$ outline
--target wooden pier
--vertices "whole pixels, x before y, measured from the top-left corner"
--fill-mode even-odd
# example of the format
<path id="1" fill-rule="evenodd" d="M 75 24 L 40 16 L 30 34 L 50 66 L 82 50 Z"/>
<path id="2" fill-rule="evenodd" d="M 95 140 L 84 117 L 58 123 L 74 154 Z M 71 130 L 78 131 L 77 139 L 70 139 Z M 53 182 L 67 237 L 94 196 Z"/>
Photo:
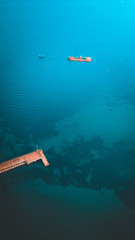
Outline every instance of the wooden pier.
<path id="1" fill-rule="evenodd" d="M 46 167 L 47 166 L 49 165 L 49 164 L 44 154 L 42 149 L 40 149 L 31 153 L 27 154 L 21 156 L 5 162 L 0 164 L 0 173 L 2 173 L 11 169 L 18 167 L 22 165 L 29 164 L 33 162 L 37 162 L 36 161 L 41 159 Z"/>

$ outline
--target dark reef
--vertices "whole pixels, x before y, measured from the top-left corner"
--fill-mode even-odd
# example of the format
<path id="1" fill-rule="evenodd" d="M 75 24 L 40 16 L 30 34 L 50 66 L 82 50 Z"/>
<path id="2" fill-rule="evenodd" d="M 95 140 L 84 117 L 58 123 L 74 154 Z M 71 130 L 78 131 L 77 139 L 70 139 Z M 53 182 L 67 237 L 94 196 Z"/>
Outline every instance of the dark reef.
<path id="1" fill-rule="evenodd" d="M 40 178 L 48 184 L 56 185 L 60 185 L 65 187 L 69 185 L 73 185 L 78 188 L 87 188 L 101 192 L 103 188 L 104 189 L 113 190 L 117 197 L 126 205 L 130 208 L 135 209 L 135 184 L 130 175 L 125 174 L 128 168 L 129 172 L 134 166 L 135 151 L 135 147 L 134 143 L 123 140 L 115 143 L 109 147 L 105 146 L 102 140 L 99 136 L 94 136 L 91 140 L 85 141 L 81 135 L 70 146 L 65 143 L 62 148 L 61 153 L 56 153 L 54 149 L 50 148 L 46 153 L 47 158 L 50 163 L 50 167 L 46 168 L 40 163 L 36 163 L 31 166 L 27 167 L 19 168 L 13 171 L 9 172 L 0 176 L 1 186 L 1 191 L 6 191 L 7 187 L 17 182 L 23 180 L 36 179 Z M 31 151 L 30 146 L 27 146 L 27 150 Z M 5 155 L 1 151 L 1 156 Z M 4 147 L 8 146 L 6 142 Z M 11 153 L 15 151 L 12 149 Z"/>

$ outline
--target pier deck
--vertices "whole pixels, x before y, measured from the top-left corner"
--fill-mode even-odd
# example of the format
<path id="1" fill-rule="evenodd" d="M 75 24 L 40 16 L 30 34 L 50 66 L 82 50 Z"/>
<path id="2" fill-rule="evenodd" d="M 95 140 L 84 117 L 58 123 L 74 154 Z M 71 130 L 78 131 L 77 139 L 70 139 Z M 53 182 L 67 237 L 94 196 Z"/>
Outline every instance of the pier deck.
<path id="1" fill-rule="evenodd" d="M 2 173 L 9 170 L 20 166 L 25 164 L 29 164 L 33 162 L 37 162 L 35 161 L 42 159 L 43 162 L 45 166 L 48 166 L 49 164 L 44 154 L 42 149 L 40 149 L 31 153 L 27 154 L 21 156 L 5 162 L 0 164 L 0 173 Z"/>

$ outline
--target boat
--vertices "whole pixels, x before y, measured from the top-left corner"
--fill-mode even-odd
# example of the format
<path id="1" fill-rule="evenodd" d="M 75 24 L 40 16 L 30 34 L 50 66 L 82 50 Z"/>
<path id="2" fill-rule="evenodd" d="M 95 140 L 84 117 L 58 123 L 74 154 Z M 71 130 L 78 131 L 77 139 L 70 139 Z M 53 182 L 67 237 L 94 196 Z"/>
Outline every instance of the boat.
<path id="1" fill-rule="evenodd" d="M 44 59 L 45 57 L 45 55 L 40 54 L 37 56 L 41 59 Z"/>
<path id="2" fill-rule="evenodd" d="M 72 56 L 69 56 L 68 59 L 69 61 L 73 61 L 84 62 L 90 62 L 93 60 L 89 57 L 84 57 L 80 56 L 79 58 L 76 58 Z"/>

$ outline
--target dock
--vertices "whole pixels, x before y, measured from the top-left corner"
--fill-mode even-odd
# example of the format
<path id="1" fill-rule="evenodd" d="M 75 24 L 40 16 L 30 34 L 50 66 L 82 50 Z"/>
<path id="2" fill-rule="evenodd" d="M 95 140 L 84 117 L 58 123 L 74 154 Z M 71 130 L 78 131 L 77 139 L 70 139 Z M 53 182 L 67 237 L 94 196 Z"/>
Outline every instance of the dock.
<path id="1" fill-rule="evenodd" d="M 10 170 L 17 167 L 27 164 L 27 165 L 33 162 L 35 162 L 41 159 L 45 166 L 45 167 L 49 166 L 49 164 L 46 157 L 45 156 L 42 149 L 38 149 L 40 150 L 37 150 L 28 154 L 23 155 L 19 157 L 9 160 L 0 164 L 0 173 L 2 173 Z"/>

